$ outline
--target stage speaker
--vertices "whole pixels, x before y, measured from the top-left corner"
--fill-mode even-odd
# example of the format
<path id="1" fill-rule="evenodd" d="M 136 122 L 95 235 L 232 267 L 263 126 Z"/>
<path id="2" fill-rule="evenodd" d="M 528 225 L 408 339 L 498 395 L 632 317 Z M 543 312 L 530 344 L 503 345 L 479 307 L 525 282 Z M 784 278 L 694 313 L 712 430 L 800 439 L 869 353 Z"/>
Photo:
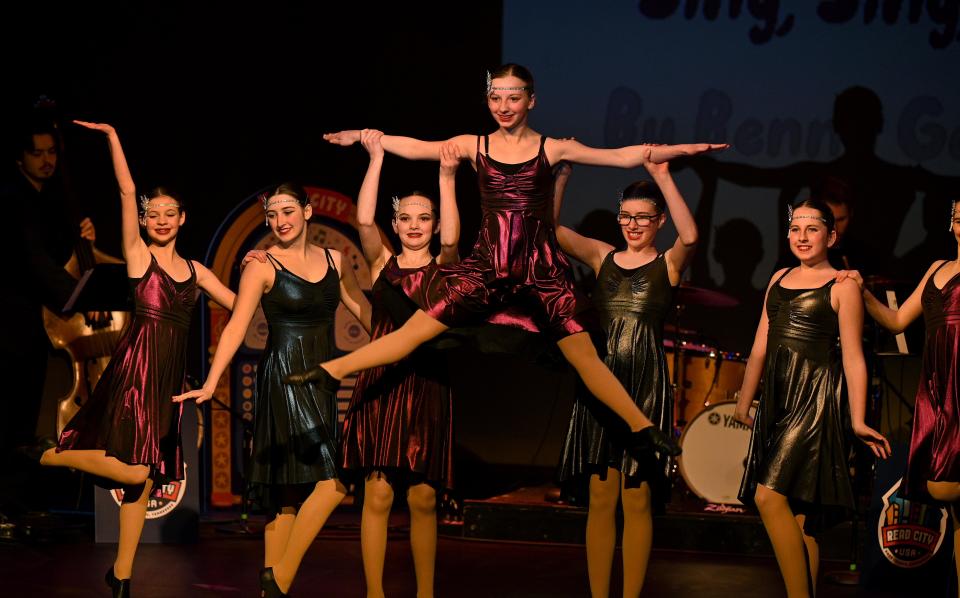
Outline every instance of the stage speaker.
<path id="1" fill-rule="evenodd" d="M 141 543 L 182 543 L 196 541 L 199 531 L 199 455 L 198 446 L 201 432 L 200 411 L 194 403 L 184 403 L 181 421 L 181 427 L 185 473 L 185 479 L 167 484 L 162 487 L 160 496 L 149 499 L 145 525 L 141 537 Z M 118 541 L 118 512 L 123 490 L 108 490 L 97 487 L 95 497 L 95 540 L 99 543 L 114 543 Z"/>
<path id="2" fill-rule="evenodd" d="M 867 589 L 882 590 L 890 595 L 935 597 L 956 595 L 954 583 L 952 524 L 947 510 L 936 506 L 904 499 L 900 494 L 901 477 L 905 469 L 908 447 L 907 443 L 895 443 L 892 457 L 878 463 L 871 507 L 865 522 L 866 532 L 866 543 L 861 571 L 861 585 Z"/>

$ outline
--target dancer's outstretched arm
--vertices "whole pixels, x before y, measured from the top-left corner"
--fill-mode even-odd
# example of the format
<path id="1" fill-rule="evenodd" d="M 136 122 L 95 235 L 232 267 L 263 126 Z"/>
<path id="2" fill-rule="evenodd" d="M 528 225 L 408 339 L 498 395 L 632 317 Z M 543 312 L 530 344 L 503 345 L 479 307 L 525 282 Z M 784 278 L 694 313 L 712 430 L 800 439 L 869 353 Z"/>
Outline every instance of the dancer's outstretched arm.
<path id="1" fill-rule="evenodd" d="M 121 220 L 122 250 L 127 266 L 128 274 L 133 277 L 141 277 L 150 263 L 151 255 L 141 236 L 135 185 L 131 174 L 118 136 L 113 125 L 74 120 L 75 124 L 105 134 L 108 140 L 114 170 L 120 193 L 121 207 Z"/>
<path id="2" fill-rule="evenodd" d="M 857 270 L 845 270 L 837 272 L 837 281 L 839 282 L 847 278 L 854 280 L 861 290 L 865 307 L 870 316 L 885 328 L 896 334 L 904 331 L 909 324 L 922 315 L 921 295 L 928 279 L 942 262 L 934 262 L 930 267 L 918 285 L 905 302 L 896 310 L 890 308 L 865 288 L 863 278 Z"/>
<path id="3" fill-rule="evenodd" d="M 676 158 L 723 150 L 728 148 L 730 144 L 719 144 L 703 143 L 668 145 L 638 145 L 607 149 L 593 148 L 585 145 L 574 139 L 550 139 L 546 150 L 551 163 L 557 163 L 562 160 L 582 164 L 626 168 L 644 167 L 647 162 L 664 163 Z"/>
<path id="4" fill-rule="evenodd" d="M 457 144 L 453 142 L 446 142 L 441 146 L 440 155 L 439 183 L 440 195 L 440 237 L 441 251 L 437 262 L 442 264 L 457 262 L 459 258 L 458 246 L 460 234 L 460 220 L 456 197 L 456 172 L 463 157 Z"/>
<path id="5" fill-rule="evenodd" d="M 196 400 L 198 404 L 210 399 L 213 395 L 219 380 L 240 346 L 265 290 L 275 276 L 273 266 L 254 260 L 247 264 L 241 274 L 239 289 L 232 314 L 222 333 L 206 379 L 201 388 L 172 397 L 174 402 L 182 402 L 188 400 Z"/>
<path id="6" fill-rule="evenodd" d="M 416 160 L 440 160 L 440 147 L 447 142 L 453 142 L 458 146 L 461 156 L 469 157 L 473 145 L 476 141 L 476 135 L 459 135 L 443 141 L 425 141 L 410 137 L 390 135 L 383 135 L 381 139 L 382 146 L 385 151 L 407 159 Z M 325 140 L 336 145 L 349 146 L 361 141 L 361 130 L 346 130 L 322 135 Z"/>

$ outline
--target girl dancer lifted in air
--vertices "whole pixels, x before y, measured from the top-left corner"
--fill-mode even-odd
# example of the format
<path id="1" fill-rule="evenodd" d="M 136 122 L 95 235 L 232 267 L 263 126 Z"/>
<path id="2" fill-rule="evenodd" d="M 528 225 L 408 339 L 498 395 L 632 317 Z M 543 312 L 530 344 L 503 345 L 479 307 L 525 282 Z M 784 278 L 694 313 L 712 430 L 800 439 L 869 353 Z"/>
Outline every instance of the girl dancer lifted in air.
<path id="1" fill-rule="evenodd" d="M 726 148 L 722 143 L 664 146 L 633 146 L 615 149 L 594 149 L 572 140 L 550 139 L 528 128 L 528 113 L 536 104 L 532 74 L 520 65 L 508 64 L 496 70 L 488 80 L 487 104 L 499 128 L 489 136 L 460 135 L 451 139 L 461 156 L 468 156 L 477 172 L 481 196 L 482 219 L 479 236 L 471 255 L 460 263 L 440 266 L 429 281 L 418 311 L 399 329 L 344 357 L 328 361 L 302 375 L 289 377 L 290 382 L 301 383 L 314 380 L 336 381 L 350 373 L 400 360 L 421 344 L 437 336 L 450 327 L 480 322 L 492 313 L 517 304 L 530 312 L 538 327 L 555 340 L 567 360 L 575 367 L 591 393 L 626 421 L 631 433 L 625 440 L 625 449 L 635 454 L 652 451 L 676 455 L 680 447 L 646 418 L 622 385 L 599 358 L 577 309 L 569 263 L 557 246 L 552 213 L 554 179 L 550 166 L 561 161 L 632 169 L 650 162 L 659 164 L 678 156 Z M 438 160 L 442 143 L 386 135 L 381 139 L 384 150 L 409 159 Z M 324 135 L 332 143 L 348 146 L 360 140 L 361 132 L 354 130 Z"/>

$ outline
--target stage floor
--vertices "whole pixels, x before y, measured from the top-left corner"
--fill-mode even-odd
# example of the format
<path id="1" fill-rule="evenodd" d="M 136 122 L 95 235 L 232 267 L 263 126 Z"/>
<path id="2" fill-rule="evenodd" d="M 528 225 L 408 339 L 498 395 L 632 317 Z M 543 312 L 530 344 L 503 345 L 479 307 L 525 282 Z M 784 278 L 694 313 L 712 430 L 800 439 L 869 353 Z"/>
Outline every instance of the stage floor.
<path id="1" fill-rule="evenodd" d="M 510 597 L 580 597 L 589 595 L 583 547 L 569 544 L 491 541 L 440 536 L 437 552 L 436 596 L 469 598 Z M 202 522 L 200 543 L 189 545 L 142 545 L 138 554 L 133 589 L 136 598 L 257 596 L 257 573 L 261 565 L 262 541 L 259 533 L 263 519 L 251 518 L 252 535 L 237 534 L 238 527 L 220 517 Z M 2 596 L 102 597 L 110 595 L 101 578 L 114 557 L 115 545 L 93 543 L 92 521 L 81 522 L 29 541 L 11 539 L 0 543 L 0 564 Z M 784 595 L 773 557 L 711 554 L 691 551 L 655 550 L 651 561 L 644 596 L 695 596 L 736 598 Z M 364 597 L 364 590 L 359 539 L 359 512 L 352 506 L 338 510 L 306 556 L 291 595 L 297 597 L 317 596 Z M 386 594 L 393 597 L 415 597 L 415 584 L 407 537 L 407 516 L 402 511 L 392 516 L 385 574 Z M 862 592 L 856 587 L 820 583 L 819 598 L 841 598 L 882 594 Z M 824 562 L 824 572 L 844 570 L 843 562 Z M 619 595 L 619 563 L 615 564 L 613 596 Z"/>

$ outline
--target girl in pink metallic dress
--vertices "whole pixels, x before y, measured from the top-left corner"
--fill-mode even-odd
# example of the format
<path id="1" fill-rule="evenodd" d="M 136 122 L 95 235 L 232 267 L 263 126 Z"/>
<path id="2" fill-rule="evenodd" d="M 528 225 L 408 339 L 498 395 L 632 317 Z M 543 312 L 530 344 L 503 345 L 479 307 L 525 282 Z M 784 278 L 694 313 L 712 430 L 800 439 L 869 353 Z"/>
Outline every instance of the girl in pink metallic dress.
<path id="1" fill-rule="evenodd" d="M 539 329 L 551 337 L 594 395 L 627 422 L 631 432 L 628 451 L 641 452 L 658 451 L 675 455 L 680 448 L 646 418 L 619 382 L 599 358 L 578 309 L 569 263 L 557 245 L 552 214 L 554 180 L 551 165 L 563 160 L 576 163 L 627 168 L 727 147 L 722 144 L 700 144 L 665 146 L 633 146 L 614 149 L 593 149 L 576 141 L 549 138 L 530 129 L 526 120 L 536 101 L 532 74 L 521 65 L 507 64 L 498 69 L 488 77 L 487 105 L 499 128 L 489 136 L 460 135 L 448 140 L 457 146 L 459 155 L 468 156 L 478 174 L 482 215 L 480 233 L 471 255 L 459 263 L 439 267 L 417 312 L 401 328 L 344 357 L 329 361 L 303 375 L 289 377 L 291 382 L 339 379 L 350 373 L 400 360 L 421 344 L 452 327 L 482 322 L 489 314 L 518 305 L 532 316 Z M 411 138 L 385 135 L 381 140 L 385 151 L 410 159 L 437 160 L 443 142 L 427 142 Z M 329 142 L 347 146 L 359 141 L 361 132 L 354 130 L 325 135 Z"/>
<path id="2" fill-rule="evenodd" d="M 185 216 L 181 201 L 160 187 L 141 197 L 139 216 L 134 184 L 117 134 L 111 125 L 74 121 L 80 125 L 107 135 L 121 199 L 123 251 L 135 305 L 134 319 L 123 334 L 93 394 L 64 429 L 57 447 L 47 450 L 40 459 L 43 465 L 69 467 L 95 475 L 100 486 L 125 489 L 121 506 L 117 557 L 104 578 L 115 596 L 129 596 L 134 557 L 144 523 L 148 498 L 167 479 L 184 479 L 180 429 L 180 407 L 171 398 L 182 391 L 190 319 L 198 288 L 203 289 L 219 304 L 231 310 L 236 296 L 200 263 L 179 257 L 174 245 Z M 141 237 L 141 227 L 146 234 L 147 242 Z"/>

